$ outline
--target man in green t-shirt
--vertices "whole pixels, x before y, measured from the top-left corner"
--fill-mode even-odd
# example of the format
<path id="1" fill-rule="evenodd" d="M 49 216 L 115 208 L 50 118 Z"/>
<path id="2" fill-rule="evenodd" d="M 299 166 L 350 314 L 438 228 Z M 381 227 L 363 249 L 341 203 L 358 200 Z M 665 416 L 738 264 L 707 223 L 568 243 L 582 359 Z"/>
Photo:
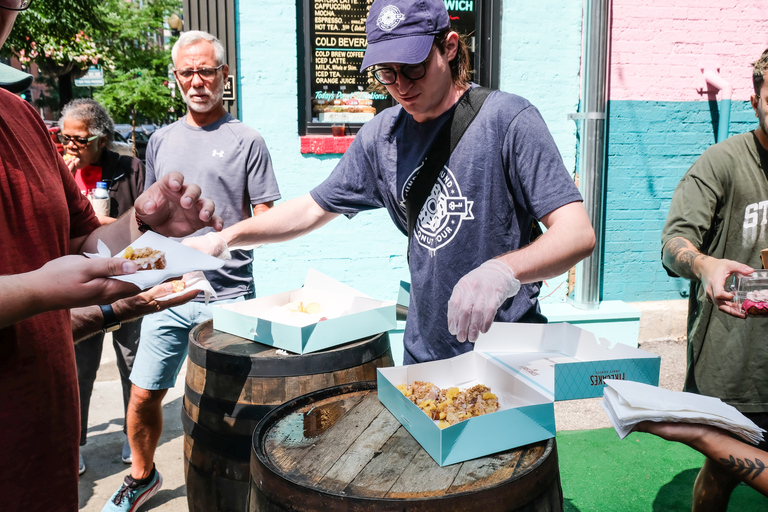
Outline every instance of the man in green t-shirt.
<path id="1" fill-rule="evenodd" d="M 677 186 L 662 235 L 662 261 L 670 276 L 691 279 L 688 321 L 688 343 L 685 391 L 716 397 L 735 407 L 763 428 L 768 429 L 768 344 L 765 340 L 768 318 L 745 315 L 729 290 L 734 274 L 747 275 L 761 267 L 760 252 L 768 246 L 768 87 L 764 76 L 768 69 L 768 48 L 753 66 L 753 81 L 755 94 L 751 96 L 751 103 L 759 122 L 758 129 L 734 136 L 707 149 L 688 171 Z M 693 511 L 725 511 L 732 491 L 740 480 L 712 460 L 707 458 L 694 484 Z M 758 445 L 763 450 L 768 449 L 768 442 Z"/>

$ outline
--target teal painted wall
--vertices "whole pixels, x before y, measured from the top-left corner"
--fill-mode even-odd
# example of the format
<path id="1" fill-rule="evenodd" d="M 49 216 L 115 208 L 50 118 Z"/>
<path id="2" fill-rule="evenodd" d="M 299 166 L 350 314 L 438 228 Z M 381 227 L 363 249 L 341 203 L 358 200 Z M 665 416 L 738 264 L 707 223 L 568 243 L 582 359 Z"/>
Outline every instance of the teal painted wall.
<path id="1" fill-rule="evenodd" d="M 608 130 L 608 160 L 603 288 L 603 300 L 641 301 L 681 299 L 681 291 L 688 291 L 688 280 L 669 278 L 660 261 L 660 239 L 674 189 L 681 178 L 692 164 L 715 140 L 717 129 L 713 122 L 712 105 L 706 101 L 684 102 L 640 101 L 611 101 Z M 755 129 L 757 124 L 750 102 L 732 102 L 729 133 L 733 135 Z"/>
<path id="2" fill-rule="evenodd" d="M 264 0 L 259 2 L 238 2 L 239 88 L 241 119 L 263 135 L 270 150 L 283 199 L 290 199 L 304 194 L 328 176 L 339 157 L 303 155 L 299 152 L 296 19 L 296 3 L 276 0 Z M 579 87 L 578 80 L 580 54 L 581 0 L 546 0 L 523 6 L 518 2 L 504 2 L 501 53 L 501 89 L 525 96 L 538 107 L 552 132 L 569 170 L 573 170 L 576 144 L 574 122 L 566 120 L 566 115 L 577 108 Z M 308 267 L 313 267 L 377 298 L 396 300 L 399 281 L 409 279 L 405 260 L 406 238 L 395 229 L 385 211 L 361 213 L 351 221 L 341 217 L 321 229 L 298 240 L 258 249 L 255 254 L 254 270 L 258 295 L 267 295 L 301 286 Z"/>

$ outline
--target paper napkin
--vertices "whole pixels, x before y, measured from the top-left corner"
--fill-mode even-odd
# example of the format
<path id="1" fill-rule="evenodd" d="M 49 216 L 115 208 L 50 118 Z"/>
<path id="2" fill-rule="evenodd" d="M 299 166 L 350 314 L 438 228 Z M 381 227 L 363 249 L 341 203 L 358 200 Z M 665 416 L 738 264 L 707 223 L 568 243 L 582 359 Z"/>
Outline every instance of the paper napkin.
<path id="1" fill-rule="evenodd" d="M 642 421 L 700 423 L 715 426 L 731 432 L 753 443 L 762 441 L 765 430 L 761 429 L 736 409 L 716 398 L 685 392 L 676 392 L 637 382 L 610 379 L 605 381 L 604 396 L 601 404 L 621 439 L 627 436 L 635 425 Z"/>
<path id="2" fill-rule="evenodd" d="M 220 268 L 224 265 L 224 261 L 201 252 L 153 232 L 149 231 L 134 241 L 130 246 L 135 249 L 147 247 L 165 252 L 166 260 L 166 268 L 161 270 L 143 270 L 130 275 L 114 276 L 110 279 L 116 279 L 134 284 L 142 290 L 148 289 L 169 279 L 195 271 L 212 270 Z M 112 256 L 106 244 L 99 240 L 98 245 L 98 254 L 85 253 L 85 256 L 93 258 L 103 258 Z M 118 256 L 124 253 L 124 249 L 115 255 Z"/>

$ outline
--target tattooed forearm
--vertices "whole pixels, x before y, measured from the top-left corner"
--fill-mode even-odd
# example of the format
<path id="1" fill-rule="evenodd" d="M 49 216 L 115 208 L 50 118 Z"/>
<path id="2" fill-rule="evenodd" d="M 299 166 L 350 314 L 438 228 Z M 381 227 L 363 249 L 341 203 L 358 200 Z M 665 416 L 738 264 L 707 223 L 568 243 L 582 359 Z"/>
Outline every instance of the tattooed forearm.
<path id="1" fill-rule="evenodd" d="M 740 475 L 745 478 L 751 474 L 751 478 L 754 479 L 758 477 L 763 471 L 765 467 L 764 463 L 759 459 L 755 458 L 754 462 L 747 458 L 741 459 L 735 458 L 732 454 L 728 459 L 724 458 L 720 458 L 720 463 L 733 472 Z"/>
<path id="2" fill-rule="evenodd" d="M 666 266 L 674 271 L 682 277 L 689 279 L 697 279 L 694 269 L 694 262 L 700 258 L 706 258 L 709 257 L 701 253 L 687 240 L 683 238 L 677 237 L 668 241 L 665 245 L 663 251 L 663 259 Z"/>

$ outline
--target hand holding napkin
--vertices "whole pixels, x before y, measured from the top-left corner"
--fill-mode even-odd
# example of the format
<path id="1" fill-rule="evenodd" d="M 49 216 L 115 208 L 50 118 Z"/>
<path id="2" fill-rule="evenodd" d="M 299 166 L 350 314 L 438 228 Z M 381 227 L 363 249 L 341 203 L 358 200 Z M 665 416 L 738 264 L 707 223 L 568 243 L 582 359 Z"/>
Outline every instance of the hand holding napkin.
<path id="1" fill-rule="evenodd" d="M 676 392 L 637 382 L 610 379 L 605 380 L 604 397 L 601 404 L 621 439 L 627 436 L 638 422 L 642 421 L 699 423 L 718 427 L 733 433 L 752 443 L 762 441 L 764 431 L 733 407 L 716 398 L 685 392 Z"/>

